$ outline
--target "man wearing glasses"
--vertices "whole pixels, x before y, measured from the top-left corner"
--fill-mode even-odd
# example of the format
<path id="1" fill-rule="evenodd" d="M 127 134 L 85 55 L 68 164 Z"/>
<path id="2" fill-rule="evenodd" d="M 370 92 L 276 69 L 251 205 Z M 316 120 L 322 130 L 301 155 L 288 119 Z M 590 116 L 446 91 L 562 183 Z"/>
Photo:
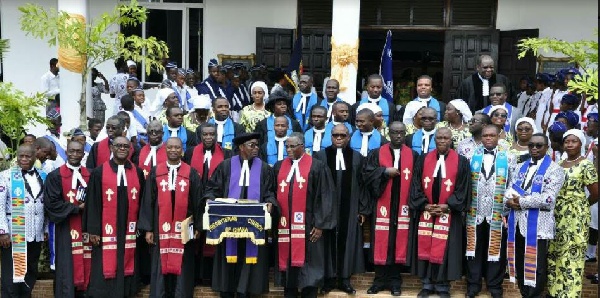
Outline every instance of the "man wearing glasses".
<path id="1" fill-rule="evenodd" d="M 495 73 L 494 68 L 495 63 L 492 57 L 488 55 L 482 55 L 478 58 L 476 68 L 477 72 L 463 79 L 457 91 L 456 98 L 461 98 L 466 101 L 473 111 L 477 111 L 482 109 L 490 104 L 490 87 L 497 83 L 501 83 L 507 86 L 509 102 L 513 102 L 514 96 L 511 83 L 507 77 L 503 75 Z"/>
<path id="2" fill-rule="evenodd" d="M 504 127 L 504 132 L 514 132 L 514 129 L 511 129 L 513 126 L 516 119 L 520 118 L 518 109 L 517 109 L 510 104 L 506 102 L 507 98 L 507 91 L 506 86 L 500 83 L 496 83 L 490 88 L 490 92 L 489 96 L 491 104 L 485 107 L 482 111 L 486 114 L 489 114 L 490 109 L 494 106 L 502 106 L 506 109 L 507 113 L 506 121 Z"/>
<path id="3" fill-rule="evenodd" d="M 334 271 L 325 271 L 325 286 L 321 289 L 321 293 L 326 294 L 336 287 L 348 294 L 356 294 L 355 290 L 350 283 L 350 279 L 353 274 L 364 272 L 363 236 L 362 225 L 367 217 L 371 212 L 369 208 L 369 196 L 362 181 L 362 171 L 365 158 L 348 146 L 350 139 L 350 132 L 344 124 L 338 124 L 331 131 L 331 140 L 332 145 L 319 152 L 314 152 L 314 158 L 320 160 L 327 165 L 332 174 L 335 185 L 335 199 L 337 203 L 334 207 L 337 218 L 337 225 L 335 229 L 325 231 L 326 249 L 330 254 L 333 261 Z"/>
<path id="4" fill-rule="evenodd" d="M 273 173 L 268 164 L 258 158 L 260 133 L 243 133 L 232 139 L 239 154 L 227 159 L 220 163 L 207 184 L 203 198 L 207 200 L 213 200 L 217 198 L 226 198 L 255 200 L 268 205 L 269 212 L 272 212 L 273 205 L 277 209 L 277 202 L 273 193 L 274 186 Z M 248 295 L 259 295 L 266 294 L 269 289 L 269 262 L 268 247 L 264 245 L 258 245 L 257 264 L 246 264 L 245 260 L 247 243 L 246 239 L 233 240 L 229 241 L 224 241 L 216 246 L 213 267 L 212 289 L 220 293 L 221 297 L 237 297 L 248 297 Z M 238 262 L 229 264 L 226 257 L 233 255 L 237 256 Z M 231 247 L 238 247 L 232 251 Z"/>
<path id="5" fill-rule="evenodd" d="M 119 117 L 115 115 L 108 118 L 106 122 L 105 127 L 107 137 L 101 141 L 94 144 L 91 149 L 88 157 L 86 162 L 86 166 L 90 171 L 95 168 L 110 160 L 113 156 L 113 152 L 110 147 L 116 137 L 123 136 L 125 125 L 124 121 L 119 118 Z M 130 143 L 131 147 L 128 151 L 128 159 L 131 159 L 134 150 L 132 145 Z"/>
<path id="6" fill-rule="evenodd" d="M 167 156 L 166 151 L 163 145 L 163 137 L 164 133 L 160 121 L 154 120 L 147 125 L 148 143 L 140 149 L 138 154 L 135 155 L 133 162 L 144 172 L 144 178 L 147 178 L 150 170 L 158 164 L 167 161 Z"/>
<path id="7" fill-rule="evenodd" d="M 322 162 L 305 153 L 304 142 L 304 136 L 300 133 L 292 133 L 288 139 L 286 146 L 288 158 L 275 164 L 274 171 L 276 182 L 275 186 L 278 205 L 281 211 L 279 220 L 277 220 L 277 266 L 276 275 L 282 282 L 285 297 L 296 297 L 300 289 L 302 297 L 317 297 L 317 287 L 324 277 L 325 268 L 331 267 L 331 263 L 326 261 L 325 242 L 321 237 L 324 230 L 333 229 L 336 225 L 336 221 L 334 207 L 337 203 L 333 197 L 334 184 L 329 168 Z"/>
<path id="8" fill-rule="evenodd" d="M 458 154 L 464 156 L 470 160 L 475 151 L 475 149 L 481 145 L 482 137 L 482 131 L 485 126 L 491 124 L 491 120 L 489 116 L 478 111 L 472 118 L 469 122 L 469 130 L 472 136 L 462 141 L 457 145 L 456 150 Z"/>
<path id="9" fill-rule="evenodd" d="M 410 147 L 420 155 L 425 154 L 436 148 L 435 147 L 435 139 L 437 119 L 437 114 L 436 110 L 430 107 L 427 107 L 422 110 L 420 119 L 422 128 L 417 130 L 414 134 L 408 135 L 406 138 L 405 144 Z"/>
<path id="10" fill-rule="evenodd" d="M 565 175 L 563 169 L 546 154 L 549 145 L 547 136 L 542 133 L 536 133 L 531 137 L 528 146 L 531 158 L 522 163 L 518 164 L 508 180 L 509 187 L 505 193 L 504 204 L 511 209 L 507 221 L 507 256 L 510 280 L 515 283 L 515 275 L 522 297 L 541 297 L 547 282 L 547 263 L 548 241 L 554 237 L 555 222 L 553 212 L 556 201 L 555 200 L 563 184 Z"/>

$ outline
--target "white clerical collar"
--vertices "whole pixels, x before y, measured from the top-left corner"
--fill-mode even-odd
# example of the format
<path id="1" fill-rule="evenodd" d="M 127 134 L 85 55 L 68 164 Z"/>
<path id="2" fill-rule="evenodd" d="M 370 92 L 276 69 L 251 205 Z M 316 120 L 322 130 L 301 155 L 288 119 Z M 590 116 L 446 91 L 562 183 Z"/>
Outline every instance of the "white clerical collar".
<path id="1" fill-rule="evenodd" d="M 176 180 L 178 172 L 178 168 L 180 167 L 181 163 L 180 161 L 179 163 L 175 165 L 167 164 L 169 170 L 168 177 L 169 182 L 168 185 L 169 190 L 175 190 L 176 184 Z"/>
<path id="2" fill-rule="evenodd" d="M 482 82 L 487 81 L 489 81 L 489 79 L 487 79 L 483 78 L 478 72 L 478 76 Z"/>
<path id="3" fill-rule="evenodd" d="M 309 97 L 312 95 L 312 91 L 311 93 L 302 93 L 301 91 L 301 96 L 304 97 Z"/>
<path id="4" fill-rule="evenodd" d="M 382 98 L 380 95 L 378 98 L 374 99 L 369 97 L 368 100 L 370 102 L 375 103 L 377 104 Z"/>
<path id="5" fill-rule="evenodd" d="M 77 182 L 81 183 L 81 186 L 85 188 L 87 187 L 87 183 L 84 180 L 82 176 L 80 171 L 81 167 L 81 165 L 77 166 L 73 166 L 68 163 L 65 164 L 67 168 L 71 169 L 73 172 L 71 183 L 71 189 L 77 189 Z"/>
<path id="6" fill-rule="evenodd" d="M 249 186 L 250 175 L 250 171 L 249 164 L 248 160 L 243 160 L 242 163 L 241 171 L 238 185 L 242 187 L 245 186 Z"/>
<path id="7" fill-rule="evenodd" d="M 434 171 L 433 177 L 438 177 L 438 172 L 441 176 L 441 178 L 446 178 L 445 155 L 440 154 L 436 163 L 436 165 Z"/>
<path id="8" fill-rule="evenodd" d="M 117 186 L 127 186 L 127 178 L 125 173 L 125 169 L 124 165 L 117 165 Z"/>
<path id="9" fill-rule="evenodd" d="M 284 143 L 288 138 L 288 136 L 280 137 L 275 136 L 274 138 L 277 143 L 278 148 L 277 153 L 277 159 L 278 161 L 283 160 L 283 155 L 285 151 L 284 144 Z"/>
<path id="10" fill-rule="evenodd" d="M 336 151 L 336 170 L 340 170 L 345 171 L 346 169 L 344 157 L 343 152 L 343 148 L 337 148 Z"/>
<path id="11" fill-rule="evenodd" d="M 420 102 L 424 103 L 428 103 L 431 99 L 432 98 L 431 96 L 427 98 L 420 98 L 420 97 L 418 98 Z"/>
<path id="12" fill-rule="evenodd" d="M 298 165 L 300 161 L 304 155 L 304 152 L 301 157 L 296 160 L 293 160 L 292 158 L 292 165 L 290 171 L 287 176 L 286 181 L 289 183 L 294 175 L 295 173 L 296 181 L 299 182 L 300 182 L 301 177 L 300 174 L 299 166 Z"/>

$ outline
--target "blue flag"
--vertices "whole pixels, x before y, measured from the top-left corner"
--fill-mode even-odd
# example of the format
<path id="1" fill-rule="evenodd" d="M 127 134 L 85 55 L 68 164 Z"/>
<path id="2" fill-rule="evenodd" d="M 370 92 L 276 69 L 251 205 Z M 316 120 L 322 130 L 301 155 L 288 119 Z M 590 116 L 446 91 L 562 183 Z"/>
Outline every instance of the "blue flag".
<path id="1" fill-rule="evenodd" d="M 391 30 L 388 30 L 384 47 L 382 52 L 380 68 L 380 74 L 383 79 L 383 88 L 381 96 L 389 101 L 387 102 L 393 102 L 393 79 L 392 56 L 392 34 Z"/>
<path id="2" fill-rule="evenodd" d="M 300 17 L 298 19 L 296 34 L 296 39 L 293 48 L 289 63 L 285 71 L 285 77 L 292 85 L 298 92 L 298 87 L 299 77 L 302 73 L 302 37 Z"/>

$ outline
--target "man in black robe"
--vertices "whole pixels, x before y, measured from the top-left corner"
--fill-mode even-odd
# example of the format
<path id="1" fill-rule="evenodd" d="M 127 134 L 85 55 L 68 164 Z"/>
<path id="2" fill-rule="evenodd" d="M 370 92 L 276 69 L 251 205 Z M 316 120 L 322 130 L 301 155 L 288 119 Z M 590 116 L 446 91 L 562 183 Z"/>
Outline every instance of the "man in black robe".
<path id="1" fill-rule="evenodd" d="M 151 247 L 151 262 L 150 297 L 193 297 L 194 287 L 194 243 L 191 238 L 186 244 L 181 244 L 181 240 L 177 238 L 162 239 L 166 236 L 181 235 L 181 229 L 187 228 L 180 223 L 192 215 L 194 233 L 201 228 L 201 212 L 200 207 L 201 191 L 204 185 L 200 179 L 196 170 L 181 161 L 183 143 L 179 138 L 169 138 L 166 143 L 167 161 L 157 165 L 151 171 L 146 184 L 140 212 L 138 229 L 145 232 L 145 240 Z M 164 267 L 168 263 L 176 263 L 175 268 Z M 187 206 L 187 210 L 181 210 L 182 206 Z M 182 248 L 182 253 L 176 253 Z M 197 232 L 188 236 L 193 237 Z M 160 252 L 169 249 L 169 252 Z"/>
<path id="2" fill-rule="evenodd" d="M 435 139 L 436 149 L 419 157 L 414 168 L 409 204 L 413 217 L 411 221 L 411 236 L 409 240 L 409 248 L 411 271 L 420 278 L 423 284 L 417 297 L 428 297 L 436 292 L 441 297 L 450 297 L 449 290 L 449 281 L 461 279 L 463 271 L 462 263 L 464 254 L 463 244 L 464 232 L 464 213 L 467 209 L 470 196 L 470 168 L 468 160 L 451 149 L 452 137 L 451 131 L 446 127 L 438 129 Z"/>
<path id="3" fill-rule="evenodd" d="M 456 98 L 462 98 L 467 102 L 472 111 L 477 111 L 482 109 L 490 104 L 489 90 L 495 83 L 502 83 L 507 87 L 508 99 L 507 101 L 514 106 L 516 106 L 514 91 L 509 79 L 503 75 L 495 73 L 494 68 L 495 63 L 492 57 L 488 55 L 481 55 L 478 59 L 476 67 L 477 71 L 463 79 L 457 91 Z"/>
<path id="4" fill-rule="evenodd" d="M 97 167 L 101 165 L 105 162 L 111 159 L 112 152 L 110 147 L 114 139 L 119 136 L 124 136 L 125 122 L 115 115 L 108 118 L 105 124 L 105 129 L 107 137 L 101 141 L 95 143 L 90 150 L 89 155 L 86 161 L 86 166 L 90 171 Z M 132 145 L 128 157 L 131 158 L 134 152 Z"/>
<path id="5" fill-rule="evenodd" d="M 284 297 L 296 297 L 300 288 L 302 297 L 317 297 L 317 286 L 323 281 L 326 264 L 325 242 L 321 238 L 323 230 L 336 228 L 336 221 L 334 208 L 336 204 L 333 197 L 334 184 L 329 169 L 327 165 L 305 153 L 304 136 L 300 133 L 292 133 L 287 141 L 286 148 L 289 157 L 275 164 L 274 171 L 277 184 L 275 185 L 280 211 L 280 218 L 276 221 L 279 225 L 277 239 L 278 270 L 276 270 L 276 282 L 284 286 Z"/>
<path id="6" fill-rule="evenodd" d="M 337 203 L 334 207 L 334 212 L 337 216 L 337 225 L 335 229 L 325 231 L 326 250 L 329 258 L 333 260 L 334 270 L 325 272 L 326 282 L 321 291 L 324 295 L 336 287 L 348 294 L 356 294 L 355 290 L 350 283 L 351 274 L 361 273 L 365 272 L 364 263 L 362 226 L 366 218 L 371 212 L 368 205 L 369 199 L 362 177 L 362 170 L 364 163 L 364 157 L 349 147 L 350 132 L 344 124 L 338 124 L 332 130 L 331 139 L 332 145 L 314 154 L 314 158 L 320 160 L 328 166 L 332 174 L 335 185 L 335 196 Z"/>
<path id="7" fill-rule="evenodd" d="M 258 142 L 259 134 L 255 133 L 249 134 L 245 133 L 239 135 L 233 140 L 240 154 L 227 159 L 220 163 L 206 186 L 203 198 L 209 200 L 220 198 L 249 199 L 267 203 L 269 210 L 278 205 L 273 192 L 274 179 L 271 167 L 257 157 L 259 148 Z M 225 242 L 220 243 L 216 249 L 213 266 L 212 290 L 220 292 L 221 297 L 235 297 L 236 293 L 238 298 L 250 295 L 259 295 L 268 293 L 269 281 L 269 260 L 268 249 L 266 245 L 258 245 L 257 264 L 247 264 L 241 260 L 246 259 L 238 256 L 244 256 L 246 251 L 246 239 L 240 239 L 237 243 L 237 249 L 238 263 L 227 263 Z M 259 168 L 260 176 L 249 175 L 255 170 L 254 166 Z M 238 181 L 229 182 L 233 175 L 239 177 Z M 259 197 L 252 197 L 254 192 L 259 192 Z M 233 197 L 234 192 L 240 193 L 238 197 Z"/>
<path id="8" fill-rule="evenodd" d="M 70 141 L 67 146 L 67 159 L 66 164 L 48 174 L 44 189 L 44 207 L 49 220 L 55 223 L 55 262 L 54 297 L 82 297 L 89 281 L 86 277 L 89 272 L 89 261 L 91 250 L 91 246 L 88 240 L 88 236 L 82 233 L 82 216 L 85 204 L 84 200 L 85 190 L 91 174 L 86 168 L 80 165 L 84 155 L 84 145 L 75 141 Z"/>
<path id="9" fill-rule="evenodd" d="M 92 248 L 90 281 L 87 294 L 90 297 L 127 297 L 134 296 L 138 289 L 138 265 L 135 259 L 135 252 L 131 253 L 131 245 L 135 251 L 138 202 L 143 195 L 144 180 L 143 172 L 127 159 L 131 149 L 130 141 L 126 137 L 119 136 L 112 141 L 111 147 L 113 158 L 96 168 L 92 171 L 86 195 L 86 201 L 83 231 L 89 233 Z M 116 258 L 104 260 L 108 251 L 116 250 Z M 110 206 L 115 209 L 113 214 L 106 214 L 104 208 Z M 105 222 L 103 215 L 110 217 L 115 226 Z M 107 185 L 117 185 L 115 190 Z M 116 271 L 112 270 L 116 266 Z"/>
<path id="10" fill-rule="evenodd" d="M 402 282 L 401 273 L 403 265 L 407 265 L 410 257 L 407 253 L 409 231 L 410 211 L 408 207 L 409 194 L 414 166 L 417 159 L 417 154 L 403 143 L 406 133 L 406 126 L 400 122 L 392 122 L 389 128 L 390 143 L 372 151 L 367 158 L 364 173 L 365 184 L 369 187 L 370 195 L 373 199 L 370 207 L 374 216 L 371 221 L 371 251 L 370 256 L 375 268 L 375 276 L 372 286 L 368 289 L 367 294 L 375 294 L 384 289 L 390 289 L 392 296 L 400 296 Z"/>

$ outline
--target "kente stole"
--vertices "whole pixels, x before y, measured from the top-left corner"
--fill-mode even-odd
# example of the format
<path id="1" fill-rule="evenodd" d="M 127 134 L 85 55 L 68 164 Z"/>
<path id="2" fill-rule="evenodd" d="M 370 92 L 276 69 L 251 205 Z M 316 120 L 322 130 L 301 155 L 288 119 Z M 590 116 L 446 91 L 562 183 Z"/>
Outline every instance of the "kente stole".
<path id="1" fill-rule="evenodd" d="M 420 216 L 418 228 L 418 259 L 428 261 L 434 264 L 443 264 L 451 222 L 451 212 L 435 218 L 429 213 L 424 210 Z M 458 169 L 459 161 L 459 155 L 453 150 L 449 150 L 445 158 L 446 170 L 446 178 L 439 177 L 441 183 L 438 204 L 447 204 L 448 199 L 454 191 Z M 433 204 L 433 183 L 435 183 L 434 172 L 438 158 L 436 149 L 427 154 L 424 161 L 422 179 L 422 186 L 425 194 L 428 199 L 429 204 Z M 441 177 L 441 171 L 437 173 Z"/>
<path id="2" fill-rule="evenodd" d="M 118 244 L 117 233 L 117 228 L 126 228 L 125 239 L 124 270 L 124 276 L 130 276 L 134 274 L 134 265 L 136 242 L 136 228 L 138 215 L 140 186 L 136 169 L 133 165 L 130 169 L 125 168 L 125 173 L 127 181 L 127 199 L 129 202 L 127 219 L 128 227 L 117 227 L 118 201 L 117 173 L 113 171 L 109 163 L 104 163 L 102 175 L 102 212 L 102 224 L 103 274 L 106 279 L 111 279 L 116 277 L 117 263 L 117 248 Z"/>
<path id="3" fill-rule="evenodd" d="M 89 282 L 91 263 L 91 253 L 92 247 L 89 238 L 89 233 L 82 233 L 82 213 L 74 214 L 69 215 L 69 222 L 71 239 L 73 268 L 73 284 L 80 290 L 86 290 Z M 80 189 L 72 189 L 72 179 L 73 171 L 64 165 L 59 168 L 61 179 L 63 199 L 67 202 L 78 206 L 82 203 L 77 199 Z M 89 183 L 90 174 L 86 167 L 80 167 L 80 173 L 86 183 Z M 80 184 L 78 187 L 82 187 Z"/>
<path id="4" fill-rule="evenodd" d="M 151 160 L 148 165 L 145 165 L 145 161 L 151 151 L 151 147 L 148 143 L 147 145 L 143 147 L 140 151 L 139 156 L 138 167 L 143 170 L 144 178 L 147 178 L 153 166 Z M 166 163 L 167 159 L 166 150 L 164 145 L 159 148 L 157 148 L 156 153 L 156 164 Z"/>
<path id="5" fill-rule="evenodd" d="M 201 143 L 195 147 L 192 154 L 192 158 L 190 164 L 198 173 L 200 177 L 203 177 L 204 171 L 204 148 L 203 143 Z M 224 160 L 224 153 L 222 149 L 219 144 L 215 143 L 214 148 L 214 152 L 212 155 L 210 164 L 209 169 L 208 178 L 210 178 L 219 164 Z"/>
<path id="6" fill-rule="evenodd" d="M 278 265 L 279 271 L 287 271 L 289 260 L 292 267 L 301 267 L 304 265 L 306 253 L 305 241 L 306 235 L 306 212 L 308 181 L 308 177 L 312 163 L 312 157 L 306 154 L 298 161 L 299 175 L 297 172 L 288 184 L 286 180 L 292 166 L 292 158 L 287 158 L 282 161 L 276 182 L 279 181 L 277 188 L 277 199 L 281 209 L 281 217 L 278 226 L 278 250 L 279 254 Z M 292 194 L 292 206 L 289 206 L 289 196 L 291 187 L 293 187 Z"/>
<path id="7" fill-rule="evenodd" d="M 406 260 L 408 244 L 409 225 L 410 221 L 408 201 L 410 186 L 412 179 L 412 171 L 414 162 L 412 150 L 403 144 L 401 150 L 400 168 L 397 170 L 401 171 L 400 177 L 400 187 L 399 196 L 393 200 L 399 200 L 399 210 L 397 219 L 390 219 L 391 212 L 392 190 L 393 178 L 389 179 L 381 197 L 377 199 L 377 204 L 373 245 L 374 261 L 375 265 L 385 265 L 387 260 L 390 221 L 397 220 L 397 226 L 395 248 L 395 263 L 400 264 L 405 264 Z M 381 167 L 389 168 L 393 166 L 394 158 L 392 155 L 389 143 L 382 146 L 379 152 L 379 162 Z"/>
<path id="8" fill-rule="evenodd" d="M 536 284 L 537 258 L 537 229 L 539 212 L 538 208 L 527 209 L 527 235 L 525 235 L 525 240 L 526 244 L 524 258 L 524 284 L 535 288 Z M 551 163 L 551 158 L 546 155 L 543 160 L 537 162 L 541 162 L 537 171 L 532 178 L 531 192 L 525 192 L 521 187 L 526 175 L 531 158 L 524 162 L 520 169 L 516 181 L 512 184 L 512 189 L 516 191 L 520 196 L 525 196 L 534 193 L 541 193 L 544 181 L 544 176 Z M 508 219 L 507 259 L 508 259 L 510 281 L 515 283 L 515 239 L 516 227 L 515 210 L 511 209 Z"/>
<path id="9" fill-rule="evenodd" d="M 250 167 L 250 176 L 248 190 L 247 188 L 246 198 L 241 198 L 242 192 L 242 186 L 239 186 L 239 181 L 241 174 L 242 161 L 239 155 L 231 157 L 231 173 L 229 181 L 229 188 L 228 197 L 238 199 L 246 199 L 260 202 L 261 198 L 261 181 L 262 161 L 256 157 L 252 160 L 252 164 Z M 238 239 L 231 238 L 227 238 L 225 243 L 226 251 L 226 258 L 228 263 L 237 263 L 237 243 Z M 246 264 L 257 264 L 258 249 L 257 245 L 253 243 L 251 239 L 246 239 Z"/>
<path id="10" fill-rule="evenodd" d="M 169 274 L 181 275 L 182 259 L 184 251 L 184 245 L 181 240 L 181 233 L 182 223 L 187 217 L 190 180 L 190 166 L 184 163 L 181 164 L 177 172 L 174 194 L 168 187 L 168 181 L 169 169 L 165 161 L 156 166 L 157 203 L 158 207 L 158 225 L 159 247 L 162 275 Z M 173 205 L 172 194 L 175 199 Z"/>
<path id="11" fill-rule="evenodd" d="M 492 211 L 492 221 L 490 224 L 489 243 L 487 260 L 495 262 L 500 261 L 500 253 L 502 241 L 502 215 L 504 206 L 503 201 L 506 188 L 508 171 L 508 159 L 506 151 L 498 151 L 496 155 L 494 166 L 496 175 Z M 471 169 L 472 195 L 471 205 L 467 215 L 467 242 L 466 257 L 475 257 L 475 253 L 477 242 L 476 230 L 477 222 L 478 192 L 478 183 L 483 162 L 484 152 L 484 148 L 480 146 L 475 151 L 470 163 Z"/>

